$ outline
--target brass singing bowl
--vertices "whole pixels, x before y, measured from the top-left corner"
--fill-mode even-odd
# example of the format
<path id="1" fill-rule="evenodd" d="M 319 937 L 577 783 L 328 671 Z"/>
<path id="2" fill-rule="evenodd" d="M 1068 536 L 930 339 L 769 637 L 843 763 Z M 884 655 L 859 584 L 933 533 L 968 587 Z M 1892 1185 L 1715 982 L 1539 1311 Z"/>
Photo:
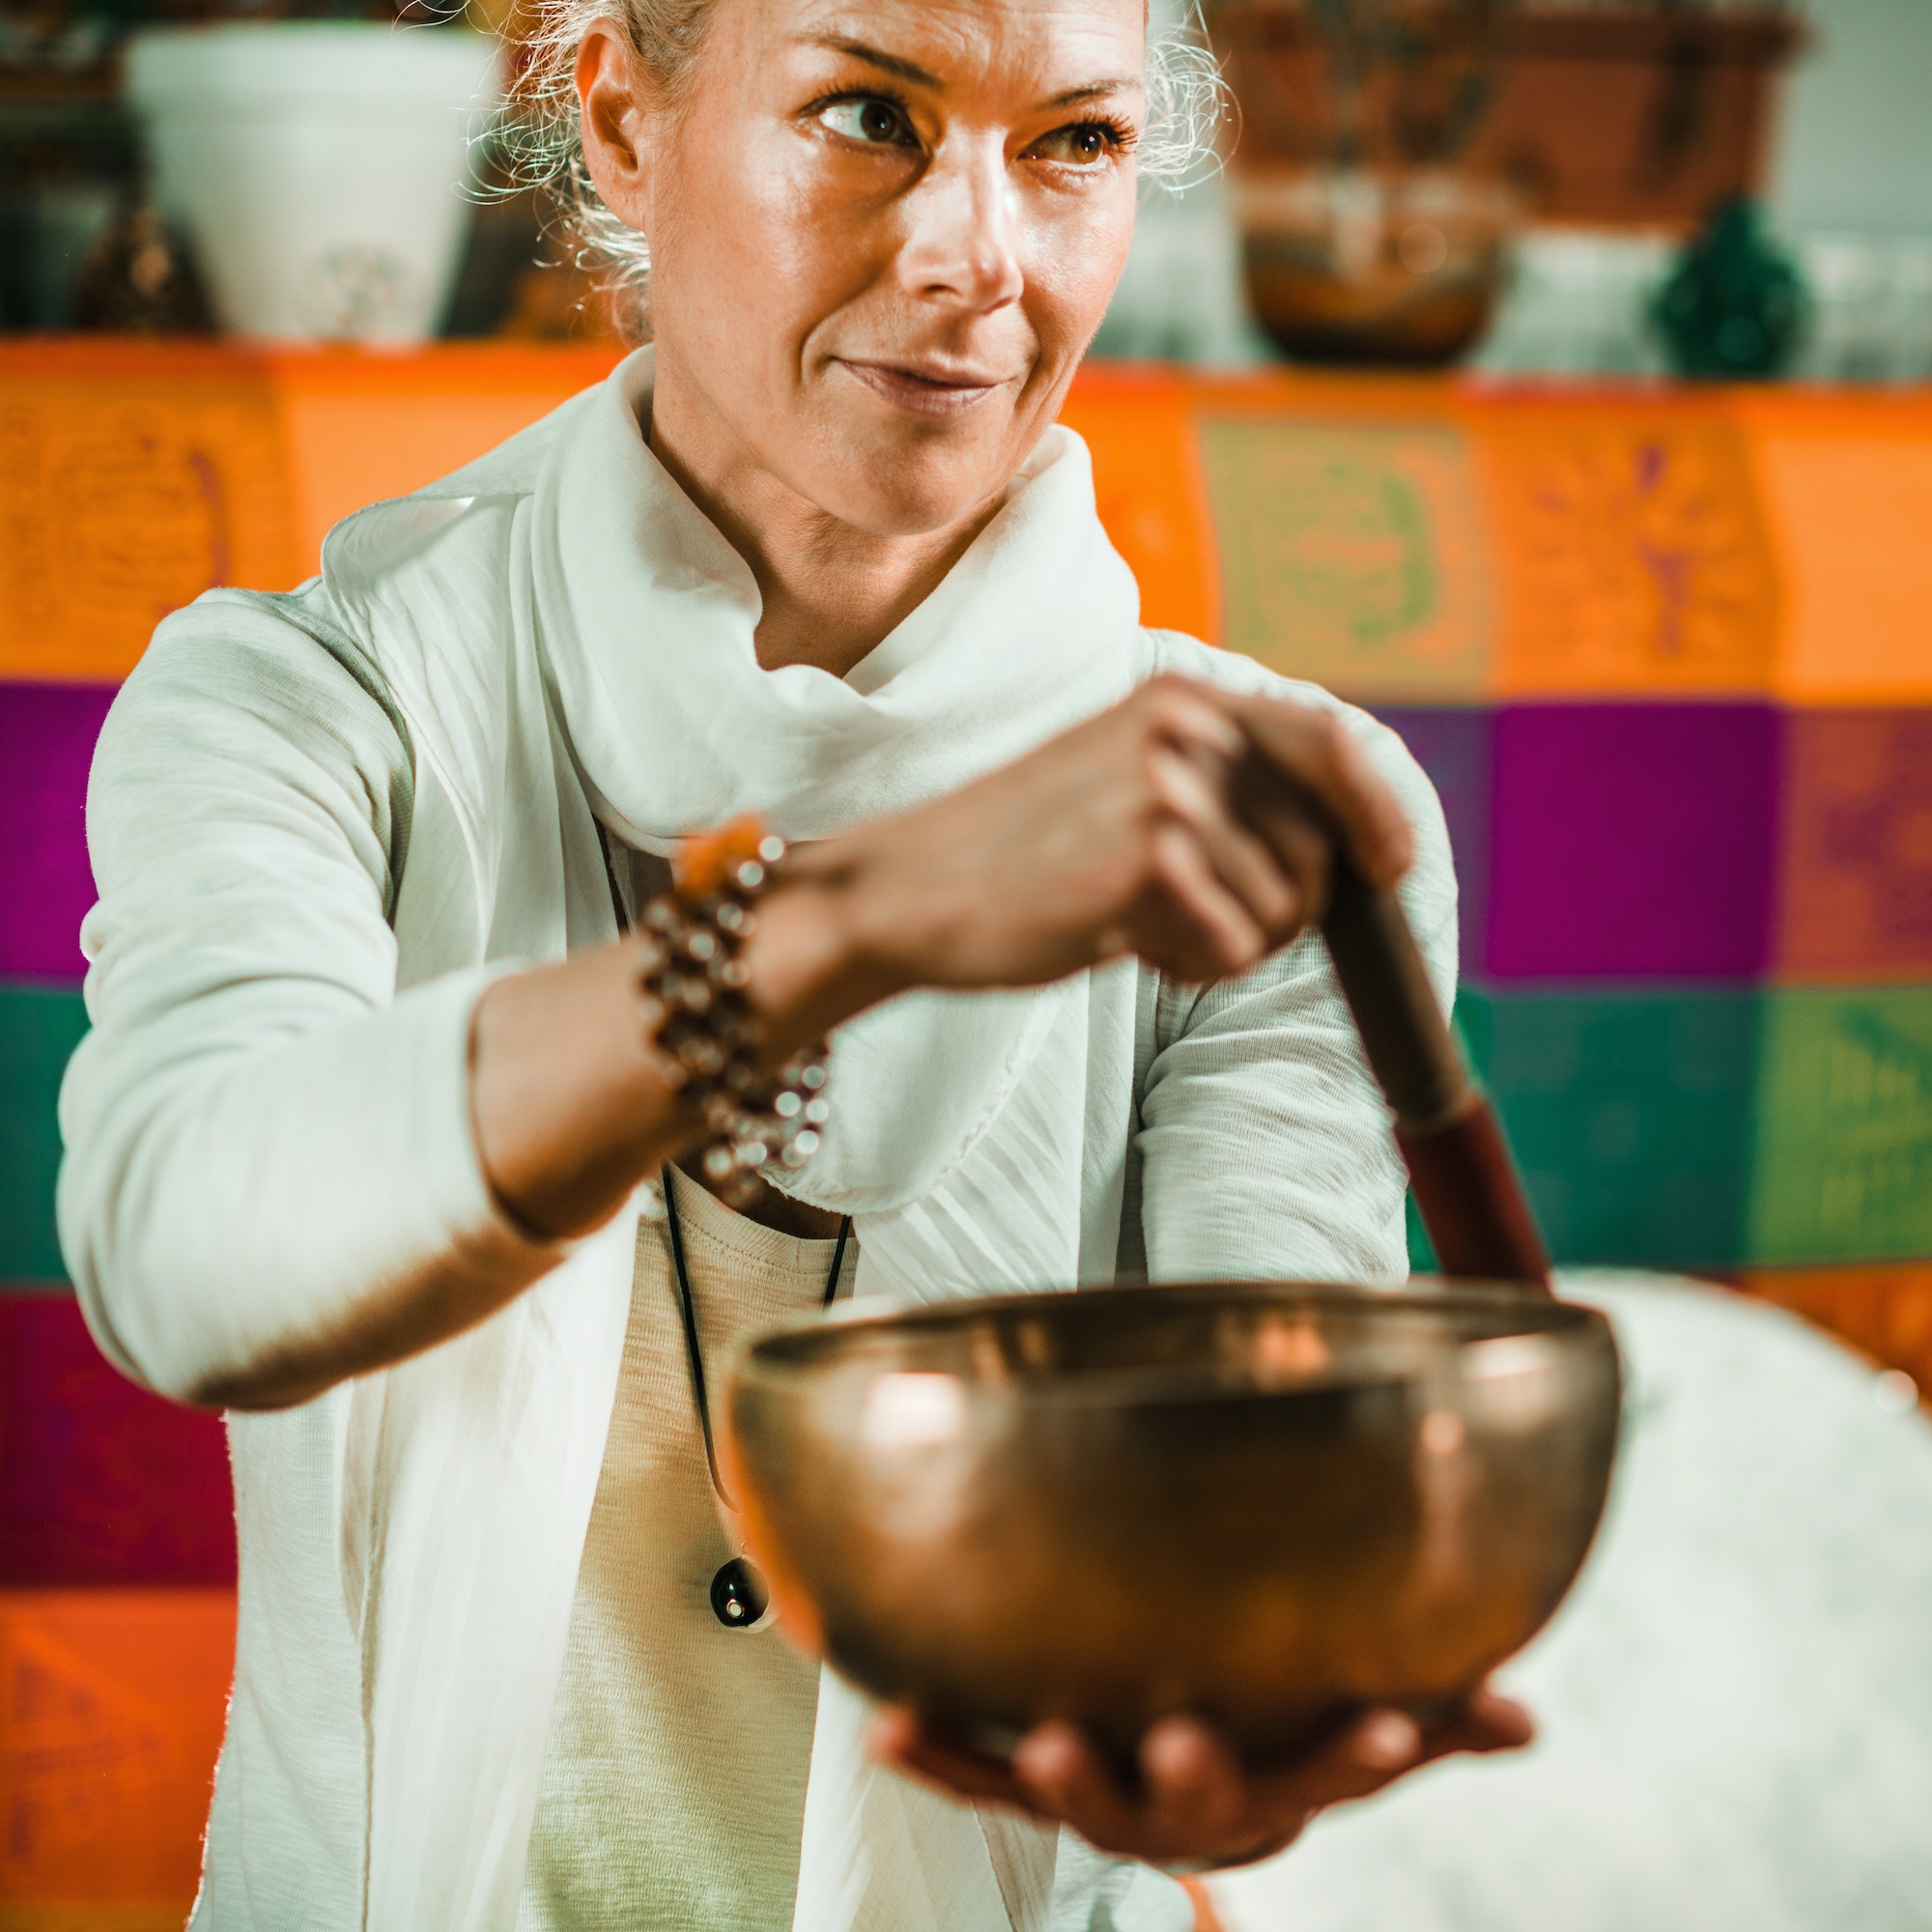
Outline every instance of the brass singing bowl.
<path id="1" fill-rule="evenodd" d="M 1346 1709 L 1381 1701 L 1424 1712 L 1473 1684 L 1545 1625 L 1578 1572 L 1603 1510 L 1618 1429 L 1621 1374 L 1609 1325 L 1600 1314 L 1523 1288 L 1455 1283 L 1395 1291 L 1291 1284 L 1161 1286 L 990 1298 L 793 1326 L 758 1337 L 738 1355 L 729 1379 L 727 1446 L 753 1556 L 766 1569 L 781 1622 L 861 1688 L 996 1749 L 1047 1717 L 1074 1718 L 1122 1754 L 1154 1718 L 1184 1709 L 1217 1721 L 1257 1763 L 1288 1750 Z"/>

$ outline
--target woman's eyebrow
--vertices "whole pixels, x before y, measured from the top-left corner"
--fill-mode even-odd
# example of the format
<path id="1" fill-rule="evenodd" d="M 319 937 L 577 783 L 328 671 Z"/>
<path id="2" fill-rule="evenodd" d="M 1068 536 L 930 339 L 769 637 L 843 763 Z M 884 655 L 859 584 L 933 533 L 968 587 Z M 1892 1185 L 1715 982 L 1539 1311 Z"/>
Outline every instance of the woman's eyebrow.
<path id="1" fill-rule="evenodd" d="M 1053 96 L 1044 105 L 1055 107 L 1065 106 L 1119 93 L 1143 90 L 1144 82 L 1140 76 L 1109 78 L 1087 83 Z"/>
<path id="2" fill-rule="evenodd" d="M 808 36 L 809 43 L 861 61 L 892 76 L 935 93 L 944 92 L 944 80 L 915 63 L 864 43 L 835 34 Z M 1144 86 L 1141 76 L 1102 78 L 1063 91 L 1041 104 L 1051 107 L 1065 106 Z"/>
<path id="3" fill-rule="evenodd" d="M 859 60 L 899 79 L 936 92 L 943 91 L 944 84 L 941 79 L 912 62 L 859 42 L 829 34 L 809 37 L 810 43 Z"/>

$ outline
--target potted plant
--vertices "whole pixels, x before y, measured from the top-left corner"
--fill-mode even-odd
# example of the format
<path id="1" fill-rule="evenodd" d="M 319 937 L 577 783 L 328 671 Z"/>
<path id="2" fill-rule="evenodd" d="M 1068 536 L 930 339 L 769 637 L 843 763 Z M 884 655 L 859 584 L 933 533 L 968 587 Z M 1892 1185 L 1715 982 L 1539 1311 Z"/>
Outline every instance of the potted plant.
<path id="1" fill-rule="evenodd" d="M 1242 113 L 1237 165 L 1328 161 L 1354 144 L 1367 158 L 1401 165 L 1446 161 L 1505 180 L 1540 219 L 1691 230 L 1721 203 L 1754 196 L 1761 188 L 1781 70 L 1804 45 L 1804 25 L 1789 0 L 1207 0 L 1209 32 Z"/>
<path id="2" fill-rule="evenodd" d="M 190 241 L 218 317 L 230 330 L 259 337 L 404 344 L 431 335 L 442 315 L 469 223 L 473 144 L 497 99 L 496 40 L 456 24 L 326 1 L 279 18 L 223 18 L 139 28 L 130 38 L 125 62 L 128 94 L 144 131 L 159 209 Z"/>
<path id="3" fill-rule="evenodd" d="M 1376 0 L 1225 0 L 1207 15 L 1240 112 L 1231 177 L 1250 300 L 1261 323 L 1292 355 L 1307 360 L 1431 365 L 1452 360 L 1481 338 L 1503 281 L 1516 201 L 1494 173 L 1466 165 L 1466 150 L 1492 104 L 1495 38 L 1505 0 L 1437 0 L 1426 7 Z"/>
<path id="4" fill-rule="evenodd" d="M 1240 131 L 1231 163 L 1251 295 L 1263 322 L 1293 353 L 1340 359 L 1447 360 L 1479 338 L 1502 278 L 1513 213 L 1550 220 L 1690 230 L 1713 207 L 1752 193 L 1763 170 L 1778 70 L 1802 43 L 1802 26 L 1783 0 L 1714 8 L 1703 0 L 1593 0 L 1587 5 L 1506 0 L 1208 0 L 1206 20 L 1239 108 Z"/>

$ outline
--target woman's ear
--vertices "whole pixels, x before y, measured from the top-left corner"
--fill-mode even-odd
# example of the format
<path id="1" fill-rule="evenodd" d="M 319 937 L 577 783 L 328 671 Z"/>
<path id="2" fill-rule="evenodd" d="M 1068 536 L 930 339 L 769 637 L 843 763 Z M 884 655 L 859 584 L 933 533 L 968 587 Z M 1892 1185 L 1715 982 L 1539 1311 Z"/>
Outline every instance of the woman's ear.
<path id="1" fill-rule="evenodd" d="M 651 103 L 639 63 L 613 23 L 600 18 L 589 27 L 578 54 L 574 77 L 581 105 L 582 144 L 586 170 L 604 204 L 627 225 L 649 237 L 651 222 L 651 174 L 650 163 Z"/>

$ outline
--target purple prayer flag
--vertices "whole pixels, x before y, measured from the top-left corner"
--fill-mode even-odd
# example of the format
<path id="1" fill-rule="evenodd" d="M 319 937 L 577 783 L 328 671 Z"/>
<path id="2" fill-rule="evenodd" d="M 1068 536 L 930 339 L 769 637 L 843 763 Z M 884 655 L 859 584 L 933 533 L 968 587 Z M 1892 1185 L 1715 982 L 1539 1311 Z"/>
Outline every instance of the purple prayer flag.
<path id="1" fill-rule="evenodd" d="M 1779 826 L 1781 738 L 1778 715 L 1770 704 L 1714 703 L 1518 704 L 1496 717 L 1488 932 L 1481 969 L 1497 978 L 1747 978 L 1764 973 L 1771 958 Z"/>
<path id="2" fill-rule="evenodd" d="M 86 851 L 84 815 L 87 778 L 93 751 L 116 687 L 52 683 L 0 682 L 0 978 L 73 981 L 84 974 L 77 928 L 96 897 Z"/>
<path id="3" fill-rule="evenodd" d="M 1402 738 L 1434 784 L 1445 814 L 1458 879 L 1462 967 L 1465 973 L 1480 970 L 1488 914 L 1493 744 L 1493 714 L 1482 707 L 1418 707 L 1376 705 L 1374 714 Z"/>
<path id="4" fill-rule="evenodd" d="M 97 1351 L 72 1294 L 0 1291 L 0 1586 L 227 1585 L 236 1575 L 234 1514 L 226 1444 L 220 1419 L 174 1406 L 128 1381 Z"/>

